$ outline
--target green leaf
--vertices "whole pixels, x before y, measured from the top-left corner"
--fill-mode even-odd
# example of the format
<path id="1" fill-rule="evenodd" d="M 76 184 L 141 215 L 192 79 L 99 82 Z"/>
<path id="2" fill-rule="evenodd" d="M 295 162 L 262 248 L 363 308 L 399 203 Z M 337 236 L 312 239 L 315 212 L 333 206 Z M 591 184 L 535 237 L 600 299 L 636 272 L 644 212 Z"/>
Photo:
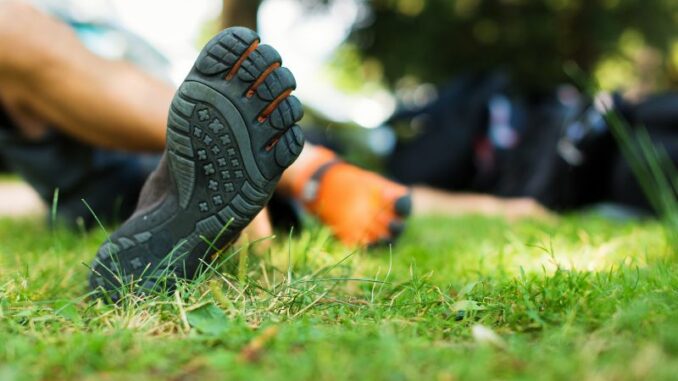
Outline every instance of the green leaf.
<path id="1" fill-rule="evenodd" d="M 485 307 L 481 305 L 477 302 L 472 300 L 460 300 L 453 304 L 451 308 L 453 312 L 464 311 L 474 311 L 485 310 Z"/>
<path id="2" fill-rule="evenodd" d="M 466 295 L 470 293 L 475 287 L 478 283 L 479 282 L 473 282 L 466 284 L 459 292 L 457 297 L 462 298 Z"/>
<path id="3" fill-rule="evenodd" d="M 54 304 L 55 313 L 60 316 L 71 322 L 78 324 L 82 323 L 82 319 L 75 305 L 71 301 L 67 300 L 57 300 Z"/>
<path id="4" fill-rule="evenodd" d="M 222 310 L 213 303 L 209 303 L 198 308 L 187 312 L 186 314 L 189 324 L 198 331 L 204 334 L 211 335 L 219 335 L 224 333 L 228 327 L 228 322 L 226 316 Z"/>

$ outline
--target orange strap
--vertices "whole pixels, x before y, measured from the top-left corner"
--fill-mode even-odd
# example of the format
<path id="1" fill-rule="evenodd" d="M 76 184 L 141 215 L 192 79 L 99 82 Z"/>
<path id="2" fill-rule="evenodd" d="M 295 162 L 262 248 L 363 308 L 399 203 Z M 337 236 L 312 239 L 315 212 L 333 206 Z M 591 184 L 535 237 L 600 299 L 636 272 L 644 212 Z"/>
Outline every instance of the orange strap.
<path id="1" fill-rule="evenodd" d="M 310 157 L 306 166 L 302 168 L 294 181 L 292 185 L 292 193 L 295 199 L 303 201 L 306 204 L 313 201 L 317 195 L 317 189 L 319 186 L 319 181 L 323 174 L 331 167 L 341 161 L 334 152 L 326 148 L 318 146 L 314 146 L 312 151 L 309 152 Z M 314 186 L 316 189 L 312 189 Z"/>

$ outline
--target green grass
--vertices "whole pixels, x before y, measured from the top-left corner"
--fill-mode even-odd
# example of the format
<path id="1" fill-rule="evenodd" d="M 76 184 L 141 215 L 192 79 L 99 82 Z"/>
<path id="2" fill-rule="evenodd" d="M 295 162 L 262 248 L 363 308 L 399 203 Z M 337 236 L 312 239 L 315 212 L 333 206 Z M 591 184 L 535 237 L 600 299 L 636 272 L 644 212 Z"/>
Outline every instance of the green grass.
<path id="1" fill-rule="evenodd" d="M 215 269 L 208 281 L 181 285 L 175 295 L 139 300 L 127 299 L 120 307 L 85 299 L 87 265 L 105 234 L 98 231 L 88 233 L 50 232 L 40 220 L 0 221 L 0 380 L 128 379 L 231 380 L 430 380 L 493 379 L 670 380 L 678 373 L 678 267 L 661 225 L 655 222 L 614 223 L 589 215 L 574 215 L 550 224 L 531 222 L 512 223 L 475 217 L 414 219 L 400 244 L 391 251 L 351 252 L 328 239 L 325 231 L 310 231 L 297 238 L 278 237 L 273 247 L 261 258 L 234 252 L 234 260 Z"/>

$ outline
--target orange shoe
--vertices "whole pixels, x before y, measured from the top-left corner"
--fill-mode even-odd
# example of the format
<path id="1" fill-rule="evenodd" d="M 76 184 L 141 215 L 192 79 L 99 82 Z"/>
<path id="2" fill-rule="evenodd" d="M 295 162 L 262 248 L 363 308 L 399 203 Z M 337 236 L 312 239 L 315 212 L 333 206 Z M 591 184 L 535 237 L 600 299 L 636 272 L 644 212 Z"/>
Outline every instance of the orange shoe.
<path id="1" fill-rule="evenodd" d="M 409 189 L 378 175 L 341 161 L 332 151 L 319 147 L 314 147 L 309 165 L 303 169 L 293 183 L 293 196 L 301 201 L 307 210 L 327 225 L 342 242 L 348 245 L 370 245 L 393 242 L 404 230 L 404 217 L 409 215 L 411 208 L 411 199 Z"/>

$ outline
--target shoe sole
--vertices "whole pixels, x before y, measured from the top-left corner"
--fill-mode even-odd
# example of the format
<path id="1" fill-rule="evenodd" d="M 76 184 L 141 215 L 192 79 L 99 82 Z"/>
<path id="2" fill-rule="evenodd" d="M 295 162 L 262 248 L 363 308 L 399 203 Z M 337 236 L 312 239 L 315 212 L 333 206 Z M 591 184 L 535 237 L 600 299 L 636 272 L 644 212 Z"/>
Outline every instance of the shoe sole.
<path id="1" fill-rule="evenodd" d="M 151 210 L 133 217 L 121 226 L 99 250 L 92 268 L 89 285 L 94 289 L 104 290 L 112 300 L 119 299 L 121 287 L 133 288 L 144 293 L 172 287 L 175 278 L 193 278 L 212 253 L 230 244 L 268 202 L 282 173 L 301 152 L 304 142 L 301 130 L 297 124 L 303 114 L 300 102 L 289 93 L 296 87 L 293 75 L 282 65 L 278 53 L 270 46 L 260 45 L 257 33 L 245 28 L 228 28 L 212 39 L 201 52 L 193 68 L 174 96 L 168 118 L 166 158 L 168 162 L 171 186 L 163 200 Z"/>

